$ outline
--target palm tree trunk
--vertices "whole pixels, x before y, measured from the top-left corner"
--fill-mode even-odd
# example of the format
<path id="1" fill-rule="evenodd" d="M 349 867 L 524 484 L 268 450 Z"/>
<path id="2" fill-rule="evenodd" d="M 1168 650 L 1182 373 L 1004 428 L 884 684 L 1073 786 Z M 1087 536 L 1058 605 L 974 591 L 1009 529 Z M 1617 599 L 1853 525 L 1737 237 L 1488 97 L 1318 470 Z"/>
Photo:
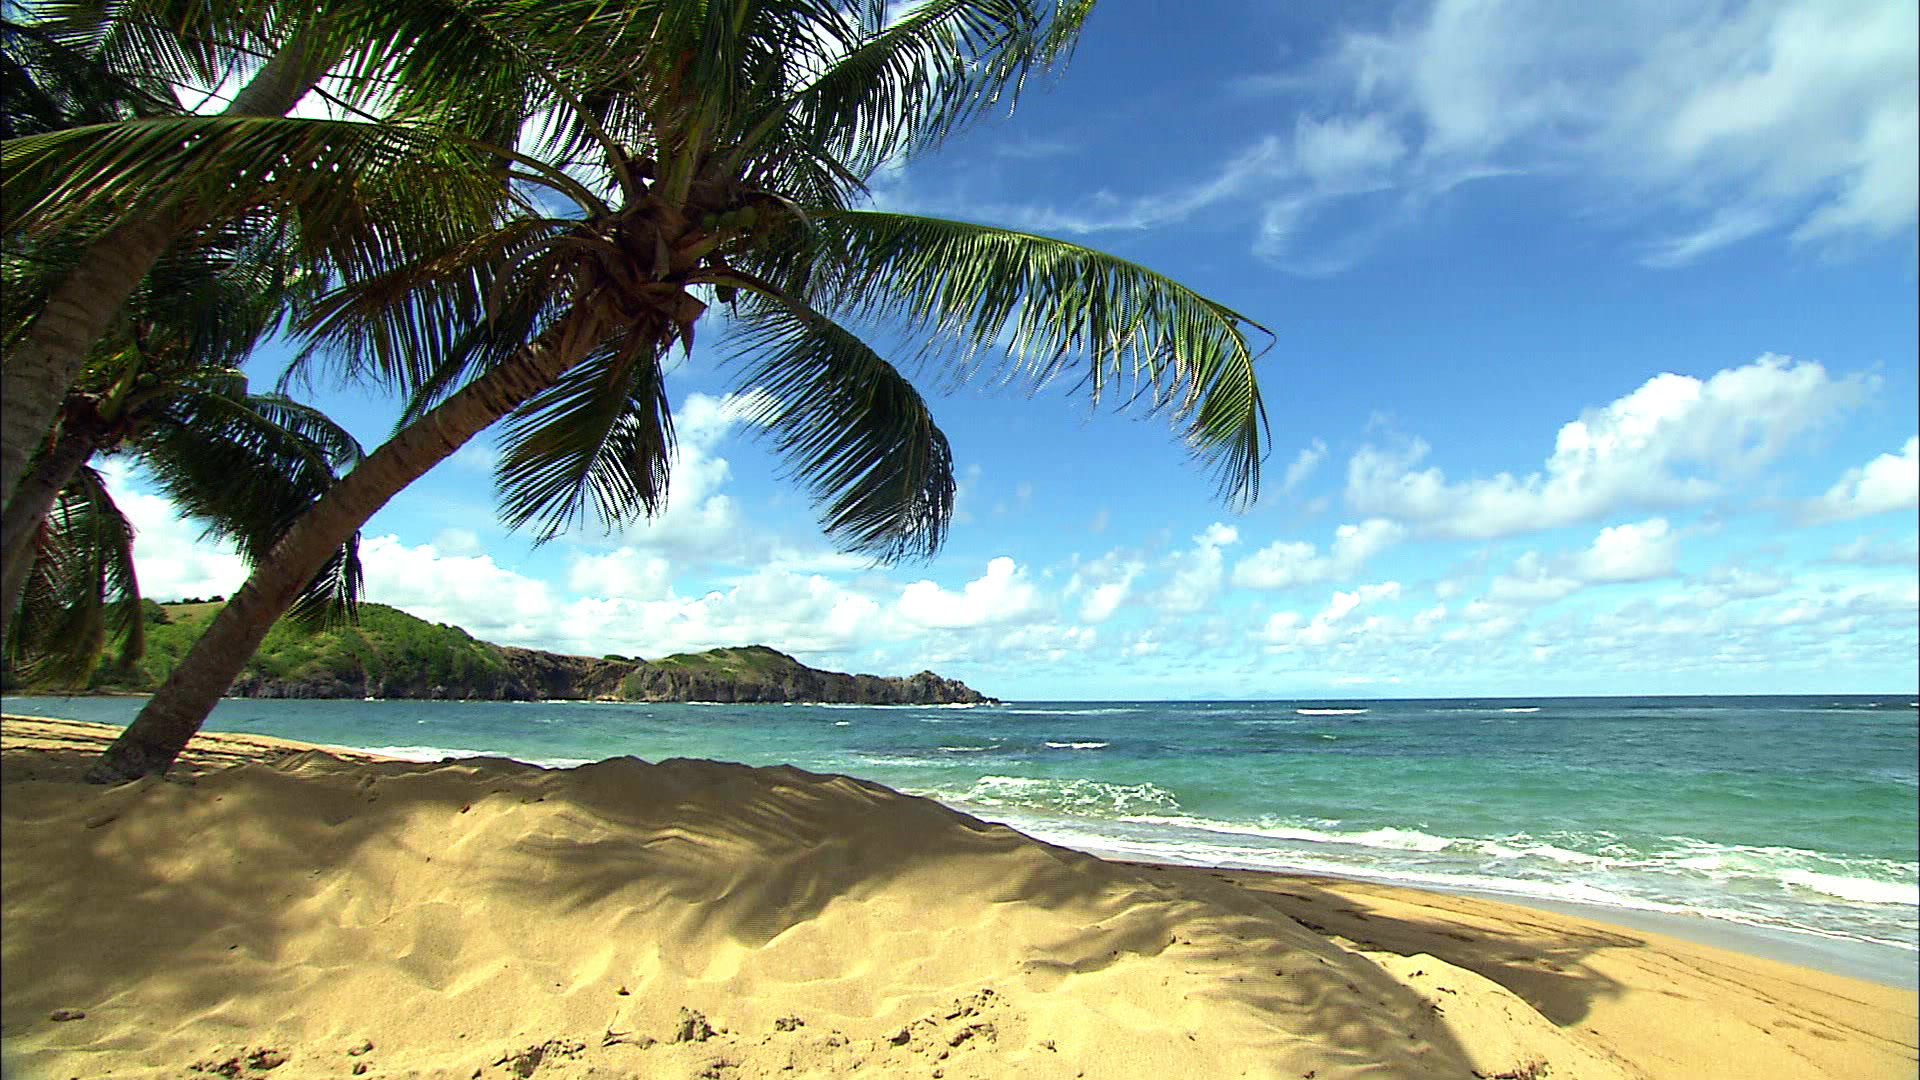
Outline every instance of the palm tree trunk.
<path id="1" fill-rule="evenodd" d="M 0 505 L 9 505 L 35 451 L 47 443 L 67 391 L 84 366 L 88 351 L 104 332 L 136 286 L 173 241 L 199 224 L 169 200 L 114 228 L 89 247 L 52 293 L 0 373 Z M 294 33 L 220 115 L 237 116 L 282 115 L 307 94 L 342 54 L 311 27 Z"/>
<path id="2" fill-rule="evenodd" d="M 33 562 L 33 540 L 58 496 L 94 451 L 93 440 L 67 429 L 55 444 L 35 461 L 32 472 L 19 484 L 0 517 L 0 642 L 7 641 L 21 593 Z"/>
<path id="3" fill-rule="evenodd" d="M 582 318 L 522 350 L 517 356 L 467 385 L 378 448 L 298 518 L 209 625 L 208 629 L 145 707 L 86 774 L 94 783 L 116 783 L 167 770 L 253 655 L 273 625 L 332 554 L 392 497 L 487 427 L 552 384 L 587 352 L 584 345 L 599 338 L 591 318 Z M 555 341 L 583 346 L 562 349 Z"/>

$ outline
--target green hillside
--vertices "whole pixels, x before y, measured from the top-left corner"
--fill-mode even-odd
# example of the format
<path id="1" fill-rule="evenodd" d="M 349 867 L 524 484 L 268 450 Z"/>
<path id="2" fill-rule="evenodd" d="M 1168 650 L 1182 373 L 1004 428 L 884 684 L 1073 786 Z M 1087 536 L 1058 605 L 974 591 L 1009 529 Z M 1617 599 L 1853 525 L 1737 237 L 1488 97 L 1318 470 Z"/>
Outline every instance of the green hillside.
<path id="1" fill-rule="evenodd" d="M 276 624 L 229 691 L 232 696 L 318 699 L 365 698 L 481 700 L 595 700 L 767 702 L 832 702 L 896 704 L 992 701 L 958 682 L 926 672 L 904 679 L 817 670 L 762 644 L 674 654 L 649 662 L 623 656 L 589 657 L 502 646 L 476 639 L 458 626 L 431 623 L 385 605 L 366 603 L 356 624 L 318 631 L 284 620 Z M 101 671 L 86 690 L 152 692 L 185 657 L 223 604 L 216 602 L 146 605 L 148 652 L 130 671 Z M 72 692 L 70 687 L 30 682 L 21 688 L 30 692 Z"/>
<path id="2" fill-rule="evenodd" d="M 283 619 L 275 625 L 240 678 L 300 685 L 379 685 L 397 680 L 428 685 L 485 685 L 502 683 L 510 671 L 499 647 L 476 639 L 459 627 L 428 622 L 382 604 L 362 604 L 357 624 L 315 633 Z M 186 654 L 222 605 L 218 603 L 147 604 L 148 653 L 131 672 L 101 672 L 92 688 L 149 691 L 158 686 Z"/>

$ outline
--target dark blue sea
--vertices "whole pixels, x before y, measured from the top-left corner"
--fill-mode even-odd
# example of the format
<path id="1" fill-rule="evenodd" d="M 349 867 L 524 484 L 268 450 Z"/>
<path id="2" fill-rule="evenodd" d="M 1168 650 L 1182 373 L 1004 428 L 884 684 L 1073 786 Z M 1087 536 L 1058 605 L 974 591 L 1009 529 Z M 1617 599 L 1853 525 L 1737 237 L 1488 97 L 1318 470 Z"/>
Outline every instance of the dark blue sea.
<path id="1" fill-rule="evenodd" d="M 558 767 L 614 756 L 711 758 L 852 774 L 1009 824 L 1039 838 L 1103 854 L 1230 867 L 1307 871 L 1709 918 L 1911 951 L 1920 947 L 1920 796 L 1915 700 L 1906 696 L 1203 702 L 1026 702 L 986 708 L 224 700 L 208 729 L 276 735 L 425 760 L 485 753 Z M 125 723 L 142 699 L 11 697 L 7 712 Z"/>

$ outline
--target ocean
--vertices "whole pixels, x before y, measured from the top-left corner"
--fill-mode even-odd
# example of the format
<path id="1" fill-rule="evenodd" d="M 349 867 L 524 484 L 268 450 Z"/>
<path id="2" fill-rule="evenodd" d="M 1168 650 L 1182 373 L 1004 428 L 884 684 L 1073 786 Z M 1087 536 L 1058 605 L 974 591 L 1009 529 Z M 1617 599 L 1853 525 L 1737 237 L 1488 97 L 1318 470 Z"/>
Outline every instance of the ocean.
<path id="1" fill-rule="evenodd" d="M 614 756 L 711 758 L 855 775 L 1014 827 L 1038 838 L 1103 855 L 1238 868 L 1315 872 L 1519 898 L 1684 915 L 1886 950 L 1920 951 L 1920 731 L 1912 696 L 1850 696 L 1203 702 L 1025 702 L 983 707 L 223 700 L 206 728 L 309 740 L 424 761 L 484 753 L 558 768 Z M 7 712 L 124 724 L 143 699 L 6 697 Z"/>

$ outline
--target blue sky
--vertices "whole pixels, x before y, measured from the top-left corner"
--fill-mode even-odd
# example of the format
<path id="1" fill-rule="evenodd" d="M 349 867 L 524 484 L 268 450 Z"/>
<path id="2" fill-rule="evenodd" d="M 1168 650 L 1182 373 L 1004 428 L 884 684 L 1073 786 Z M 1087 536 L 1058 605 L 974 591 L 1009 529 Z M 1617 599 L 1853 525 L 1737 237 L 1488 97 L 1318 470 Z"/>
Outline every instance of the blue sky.
<path id="1" fill-rule="evenodd" d="M 1260 502 L 1242 514 L 1221 505 L 1163 417 L 1092 410 L 1068 391 L 965 387 L 932 400 L 962 470 L 958 511 L 947 547 L 934 561 L 883 568 L 835 552 L 727 394 L 742 390 L 705 346 L 671 376 L 682 453 L 665 515 L 612 536 L 590 527 L 540 547 L 496 525 L 484 436 L 402 495 L 364 530 L 371 598 L 509 645 L 640 656 L 760 641 L 823 667 L 901 675 L 929 667 L 1004 698 L 1277 698 L 1696 693 L 1911 692 L 1919 685 L 1916 417 L 1916 10 L 1909 0 L 1549 5 L 1485 2 L 1313 5 L 1105 0 L 1067 71 L 964 139 L 875 179 L 881 206 L 1049 232 L 1164 270 L 1275 331 L 1259 370 L 1273 425 Z M 122 469 L 113 474 L 138 526 L 143 587 L 158 599 L 231 591 L 243 571 Z M 317 396 L 373 446 L 395 411 L 376 395 L 347 389 Z"/>

